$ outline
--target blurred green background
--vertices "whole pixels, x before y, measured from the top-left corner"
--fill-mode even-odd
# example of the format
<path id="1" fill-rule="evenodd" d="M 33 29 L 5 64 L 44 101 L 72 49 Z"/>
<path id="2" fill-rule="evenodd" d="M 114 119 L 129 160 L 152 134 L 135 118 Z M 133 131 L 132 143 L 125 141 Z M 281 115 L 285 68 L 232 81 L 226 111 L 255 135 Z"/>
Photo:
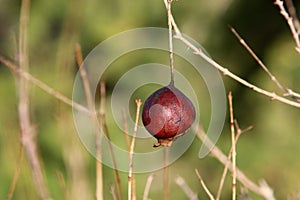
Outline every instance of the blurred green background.
<path id="1" fill-rule="evenodd" d="M 173 3 L 173 14 L 181 31 L 198 41 L 216 61 L 241 77 L 266 89 L 280 93 L 274 84 L 240 44 L 227 28 L 228 24 L 234 26 L 282 84 L 296 91 L 300 92 L 300 56 L 294 49 L 295 45 L 286 22 L 272 1 L 258 1 L 225 0 L 203 1 L 180 0 Z M 83 54 L 87 55 L 97 44 L 115 34 L 129 29 L 141 27 L 167 27 L 166 11 L 162 0 L 145 1 L 141 0 L 124 1 L 120 0 L 108 1 L 101 0 L 73 1 L 60 0 L 42 1 L 33 0 L 31 6 L 29 37 L 30 73 L 67 96 L 71 97 L 74 78 L 77 70 L 74 60 L 74 46 L 77 41 L 82 45 Z M 237 163 L 239 168 L 255 182 L 264 178 L 273 189 L 278 199 L 286 199 L 300 191 L 300 110 L 296 108 L 273 101 L 242 86 L 227 77 L 223 77 L 227 91 L 232 90 L 234 97 L 234 112 L 242 128 L 252 124 L 254 129 L 242 136 L 237 146 Z M 95 160 L 86 150 L 77 136 L 73 121 L 71 108 L 33 86 L 30 90 L 32 118 L 38 132 L 37 138 L 40 157 L 48 188 L 53 199 L 65 199 L 64 191 L 57 176 L 63 176 L 66 188 L 72 199 L 95 199 Z M 6 66 L 0 63 L 0 199 L 5 199 L 17 164 L 20 139 L 20 133 L 17 109 L 18 97 L 15 79 Z M 196 138 L 192 145 L 182 157 L 170 166 L 170 199 L 186 199 L 185 194 L 174 181 L 178 175 L 182 176 L 190 187 L 197 193 L 200 199 L 208 199 L 194 173 L 194 169 L 198 168 L 209 189 L 216 194 L 223 167 L 219 162 L 209 156 L 203 159 L 197 159 L 198 152 L 201 142 Z M 12 59 L 16 56 L 19 21 L 20 1 L 0 0 L 0 53 Z M 119 62 L 105 77 L 109 97 L 118 77 L 132 66 L 151 61 L 160 61 L 168 65 L 168 54 L 152 54 L 145 51 L 130 55 Z M 22 168 L 13 199 L 38 199 L 32 178 L 29 164 L 25 158 L 21 163 Z M 199 85 L 199 94 L 201 113 L 201 121 L 205 127 L 209 122 L 210 114 L 208 94 L 204 86 Z M 163 199 L 162 184 L 162 171 L 157 171 L 148 198 L 155 199 Z M 109 167 L 104 167 L 104 199 L 112 199 L 109 189 L 111 184 L 114 184 L 113 172 Z M 125 138 L 115 127 L 110 113 L 107 113 L 109 128 L 114 142 L 125 146 Z M 228 121 L 217 144 L 226 154 L 230 146 L 230 135 Z M 138 174 L 137 179 L 137 197 L 141 199 L 148 174 Z M 225 184 L 222 199 L 230 199 L 231 191 L 231 178 L 228 174 Z M 126 199 L 127 185 L 127 173 L 121 173 L 121 179 L 124 199 Z M 178 66 L 175 59 L 175 65 L 179 71 L 188 75 L 192 79 L 193 73 L 183 66 Z M 131 99 L 138 97 L 144 100 L 149 91 L 141 90 Z M 300 11 L 300 1 L 295 1 L 296 10 Z M 143 151 L 143 145 L 137 145 L 137 151 Z M 262 198 L 250 192 L 252 199 Z M 153 145 L 154 139 L 148 144 Z M 130 132 L 134 128 L 129 126 Z"/>

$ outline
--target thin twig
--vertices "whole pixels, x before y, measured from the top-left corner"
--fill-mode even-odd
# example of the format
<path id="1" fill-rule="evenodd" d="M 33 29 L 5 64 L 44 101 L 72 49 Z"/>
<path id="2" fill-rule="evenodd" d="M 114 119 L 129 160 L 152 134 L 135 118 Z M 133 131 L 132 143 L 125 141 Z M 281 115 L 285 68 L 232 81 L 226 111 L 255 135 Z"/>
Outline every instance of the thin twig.
<path id="1" fill-rule="evenodd" d="M 122 113 L 123 127 L 124 132 L 126 141 L 126 144 L 129 151 L 130 149 L 130 140 L 128 127 L 127 118 L 125 112 L 125 111 L 126 110 L 122 109 Z"/>
<path id="2" fill-rule="evenodd" d="M 130 140 L 128 128 L 127 118 L 125 112 L 124 108 L 123 110 L 122 108 L 122 114 L 123 126 L 125 137 L 127 148 L 129 152 L 130 150 L 130 144 L 131 146 Z M 133 173 L 132 176 L 132 193 L 135 194 L 136 192 L 136 183 L 135 178 Z"/>
<path id="3" fill-rule="evenodd" d="M 168 147 L 164 147 L 164 152 L 163 150 L 164 156 L 164 160 L 163 177 L 163 186 L 164 196 L 164 200 L 168 200 L 169 198 L 169 167 L 168 163 L 169 157 L 169 149 Z"/>
<path id="4" fill-rule="evenodd" d="M 136 199 L 136 195 L 137 194 L 133 193 L 133 161 L 134 149 L 136 137 L 137 133 L 138 125 L 139 118 L 140 108 L 142 104 L 142 103 L 141 99 L 137 99 L 136 102 L 137 109 L 136 112 L 135 124 L 133 133 L 130 147 L 129 156 L 129 166 L 128 183 L 128 200 L 131 200 Z"/>
<path id="5" fill-rule="evenodd" d="M 259 186 L 252 181 L 240 170 L 239 170 L 237 166 L 236 170 L 236 174 L 237 180 L 242 183 L 245 187 L 257 194 L 262 196 L 267 200 L 275 200 L 275 198 L 272 190 L 265 182 L 265 185 L 261 185 Z M 212 156 L 213 156 L 220 162 L 225 166 L 227 165 L 230 167 L 228 167 L 231 172 L 233 167 L 231 161 L 227 159 L 226 155 L 216 146 L 213 145 L 213 144 L 207 136 L 202 128 L 198 126 L 194 130 L 196 133 L 198 138 L 203 142 L 205 141 L 206 142 L 202 144 L 206 144 L 208 146 L 214 146 L 210 152 Z"/>
<path id="6" fill-rule="evenodd" d="M 69 191 L 67 189 L 66 185 L 62 172 L 58 171 L 56 171 L 56 176 L 58 180 L 58 182 L 64 194 L 64 199 L 68 200 L 72 199 L 71 198 Z"/>
<path id="7" fill-rule="evenodd" d="M 106 101 L 106 93 L 105 84 L 102 80 L 102 82 L 100 82 L 100 92 L 101 96 L 100 115 L 101 125 L 104 133 L 108 139 L 108 143 L 110 155 L 111 155 L 113 168 L 114 172 L 114 175 L 116 183 L 117 194 L 118 200 L 120 200 L 122 199 L 122 195 L 121 182 L 116 160 L 115 154 L 113 150 L 113 145 L 112 147 L 111 139 L 106 122 L 106 118 L 105 113 L 106 113 L 105 109 Z"/>
<path id="8" fill-rule="evenodd" d="M 183 42 L 186 46 L 190 47 L 194 52 L 195 55 L 199 55 L 200 56 L 214 67 L 223 73 L 223 75 L 227 76 L 231 78 L 254 91 L 264 95 L 271 98 L 272 100 L 276 100 L 289 105 L 300 108 L 300 103 L 298 102 L 293 101 L 286 98 L 278 95 L 274 92 L 271 92 L 258 87 L 244 80 L 238 76 L 231 72 L 226 68 L 223 67 L 208 56 L 200 49 L 195 46 L 182 35 L 171 13 L 171 20 L 174 32 L 175 32 L 174 38 L 176 38 Z M 166 8 L 167 6 L 167 0 L 164 0 L 165 4 Z"/>
<path id="9" fill-rule="evenodd" d="M 13 196 L 17 182 L 18 182 L 18 180 L 21 170 L 21 164 L 23 160 L 24 154 L 24 149 L 22 144 L 20 142 L 19 152 L 17 161 L 15 170 L 13 179 L 9 189 L 8 193 L 6 197 L 6 200 L 10 200 Z"/>
<path id="10" fill-rule="evenodd" d="M 299 20 L 297 16 L 296 10 L 292 0 L 285 0 L 287 9 L 288 9 L 288 11 L 293 20 L 295 27 L 299 36 L 300 33 L 300 24 Z"/>
<path id="11" fill-rule="evenodd" d="M 297 30 L 293 22 L 293 18 L 289 16 L 289 15 L 284 6 L 284 2 L 281 0 L 277 0 L 273 3 L 278 6 L 280 10 L 280 14 L 284 17 L 288 24 L 294 40 L 296 44 L 296 48 L 295 46 L 296 51 L 300 54 L 300 44 L 299 35 Z"/>
<path id="12" fill-rule="evenodd" d="M 96 164 L 96 172 L 97 176 L 96 181 L 96 199 L 99 200 L 103 200 L 103 177 L 101 158 L 101 143 L 98 142 L 101 138 L 101 130 L 96 111 L 92 93 L 91 91 L 88 77 L 87 72 L 83 64 L 82 54 L 81 52 L 81 48 L 79 44 L 76 44 L 75 49 L 75 56 L 77 64 L 79 68 L 79 72 L 81 77 L 84 90 L 86 96 L 87 104 L 89 111 L 89 115 L 93 123 L 94 129 L 95 129 L 96 139 L 96 151 L 97 155 Z"/>
<path id="13" fill-rule="evenodd" d="M 31 168 L 33 178 L 38 194 L 41 199 L 50 199 L 49 193 L 45 183 L 40 163 L 39 157 L 37 151 L 37 145 L 35 140 L 36 132 L 34 127 L 31 122 L 30 115 L 29 92 L 28 83 L 23 76 L 18 76 L 19 84 L 19 103 L 18 107 L 20 124 L 21 132 L 21 140 L 24 146 L 25 151 Z M 20 18 L 19 43 L 19 60 L 18 58 L 20 70 L 28 71 L 29 67 L 28 42 L 28 33 L 30 10 L 30 0 L 23 0 L 21 4 Z"/>
<path id="14" fill-rule="evenodd" d="M 195 168 L 195 172 L 197 176 L 200 183 L 207 194 L 209 196 L 210 200 L 214 200 L 215 199 L 213 195 L 211 193 L 207 187 L 205 183 L 200 175 L 199 171 L 196 169 Z"/>
<path id="15" fill-rule="evenodd" d="M 117 200 L 117 198 L 114 185 L 110 185 L 110 192 L 112 195 L 113 200 Z"/>
<path id="16" fill-rule="evenodd" d="M 232 94 L 233 93 L 229 92 L 228 97 L 229 104 L 230 118 L 230 127 L 232 147 L 232 200 L 236 200 L 236 142 L 235 135 L 234 120 L 233 111 L 232 98 Z"/>
<path id="17" fill-rule="evenodd" d="M 171 9 L 171 5 L 173 0 L 167 0 L 167 6 L 168 22 L 169 38 L 169 43 L 170 59 L 171 76 L 171 78 L 170 85 L 174 85 L 174 63 L 173 46 L 173 41 L 172 26 L 172 22 L 171 15 L 172 17 Z"/>
<path id="18" fill-rule="evenodd" d="M 174 86 L 174 63 L 173 46 L 173 42 L 172 23 L 172 16 L 171 5 L 173 1 L 174 0 L 165 0 L 166 7 L 167 11 L 168 20 L 169 42 L 170 60 L 170 68 L 171 76 L 170 85 Z M 164 150 L 164 159 L 165 165 L 163 169 L 163 186 L 164 196 L 164 200 L 168 200 L 169 198 L 169 173 L 168 160 L 168 156 L 169 152 L 167 147 L 165 147 Z"/>
<path id="19" fill-rule="evenodd" d="M 191 189 L 187 184 L 184 179 L 180 176 L 178 176 L 175 180 L 176 184 L 183 190 L 189 200 L 198 200 L 197 194 L 191 190 Z"/>
<path id="20" fill-rule="evenodd" d="M 174 30 L 176 34 L 180 34 L 181 36 L 180 30 L 179 32 L 178 26 L 177 26 L 173 16 L 172 13 L 173 12 L 170 12 L 170 16 L 169 14 L 168 17 L 171 22 L 173 29 Z M 168 6 L 169 0 L 164 0 L 164 3 L 167 10 L 168 8 Z M 171 11 L 171 9 L 169 10 Z"/>
<path id="21" fill-rule="evenodd" d="M 177 35 L 174 37 L 180 40 L 192 49 L 194 50 L 194 54 L 199 55 L 214 67 L 223 73 L 224 76 L 227 76 L 233 79 L 256 92 L 264 95 L 271 98 L 271 100 L 276 100 L 289 105 L 300 108 L 300 103 L 298 102 L 293 101 L 286 98 L 278 95 L 274 92 L 268 91 L 258 87 L 251 83 L 250 83 L 231 72 L 226 68 L 223 67 L 213 60 L 202 51 L 196 47 L 186 39 L 181 36 Z"/>
<path id="22" fill-rule="evenodd" d="M 229 165 L 229 161 L 224 167 L 223 171 L 219 185 L 218 190 L 216 197 L 216 200 L 219 200 L 221 196 L 221 195 L 225 180 Z M 241 134 L 250 130 L 254 127 L 251 125 L 244 129 L 240 129 L 239 124 L 238 126 L 237 120 L 234 120 L 235 125 L 237 132 L 235 139 L 235 143 L 237 144 L 237 142 Z M 227 159 L 228 161 L 231 160 L 232 153 L 233 151 L 233 147 L 231 146 L 230 152 L 228 154 Z"/>
<path id="23" fill-rule="evenodd" d="M 261 67 L 267 74 L 270 78 L 283 93 L 283 96 L 289 96 L 295 98 L 300 98 L 300 94 L 295 92 L 294 92 L 290 89 L 285 88 L 270 71 L 258 57 L 255 53 L 249 46 L 245 41 L 237 32 L 234 28 L 229 25 L 229 28 L 231 31 L 236 37 L 239 41 L 249 53 L 257 62 Z"/>
<path id="24" fill-rule="evenodd" d="M 151 185 L 154 178 L 154 174 L 153 173 L 149 175 L 147 179 L 146 185 L 144 190 L 143 199 L 144 200 L 148 200 L 148 197 Z"/>
<path id="25" fill-rule="evenodd" d="M 264 64 L 258 57 L 254 52 L 248 45 L 245 41 L 237 32 L 232 26 L 228 25 L 230 30 L 249 53 L 257 62 L 267 74 L 270 78 L 278 87 L 280 89 L 285 93 L 287 92 L 286 88 L 281 85 L 281 84 L 276 78 L 268 69 Z"/>
<path id="26" fill-rule="evenodd" d="M 19 74 L 17 75 L 21 76 L 27 81 L 33 84 L 52 96 L 57 99 L 66 104 L 70 106 L 72 106 L 79 111 L 81 111 L 87 113 L 89 112 L 88 109 L 81 105 L 73 101 L 56 90 L 52 88 L 43 82 L 33 76 L 26 71 L 23 70 L 19 68 L 20 67 L 8 59 L 1 55 L 0 56 L 0 62 L 1 62 L 6 66 L 14 73 Z"/>

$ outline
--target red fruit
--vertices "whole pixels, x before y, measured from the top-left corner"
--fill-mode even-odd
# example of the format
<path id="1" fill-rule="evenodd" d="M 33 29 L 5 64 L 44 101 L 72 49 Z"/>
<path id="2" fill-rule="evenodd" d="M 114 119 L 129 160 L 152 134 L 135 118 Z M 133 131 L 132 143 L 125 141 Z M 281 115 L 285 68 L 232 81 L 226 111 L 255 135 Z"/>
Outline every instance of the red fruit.
<path id="1" fill-rule="evenodd" d="M 142 120 L 145 127 L 150 133 L 152 135 L 158 140 L 158 144 L 153 145 L 156 146 L 170 146 L 175 139 L 185 134 L 195 120 L 195 109 L 191 101 L 180 91 L 176 87 L 171 84 L 156 91 L 151 95 L 147 99 L 144 104 L 142 114 Z"/>

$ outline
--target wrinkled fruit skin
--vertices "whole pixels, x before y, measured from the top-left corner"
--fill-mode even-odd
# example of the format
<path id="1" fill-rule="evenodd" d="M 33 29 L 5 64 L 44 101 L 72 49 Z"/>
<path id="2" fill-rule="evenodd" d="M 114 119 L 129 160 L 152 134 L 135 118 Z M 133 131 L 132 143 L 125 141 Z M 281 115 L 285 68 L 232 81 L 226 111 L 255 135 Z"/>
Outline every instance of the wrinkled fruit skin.
<path id="1" fill-rule="evenodd" d="M 191 101 L 180 91 L 176 87 L 169 85 L 156 91 L 145 101 L 142 113 L 142 120 L 145 127 L 149 132 L 152 135 L 158 140 L 158 145 L 169 146 L 174 139 L 184 134 L 191 126 L 195 119 L 195 109 Z"/>

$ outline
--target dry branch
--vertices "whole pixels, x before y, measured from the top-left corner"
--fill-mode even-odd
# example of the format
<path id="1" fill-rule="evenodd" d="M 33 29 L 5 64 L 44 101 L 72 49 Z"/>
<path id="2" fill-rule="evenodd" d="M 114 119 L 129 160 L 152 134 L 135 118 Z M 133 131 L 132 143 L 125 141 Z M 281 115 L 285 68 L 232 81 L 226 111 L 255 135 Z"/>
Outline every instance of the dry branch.
<path id="1" fill-rule="evenodd" d="M 137 133 L 138 125 L 139 118 L 140 108 L 142 104 L 141 100 L 139 99 L 137 99 L 136 102 L 136 106 L 137 108 L 136 113 L 135 124 L 133 133 L 130 147 L 129 156 L 129 165 L 128 182 L 128 200 L 134 200 L 136 199 L 136 195 L 133 191 L 133 186 L 134 182 L 133 177 L 134 170 L 133 169 L 133 163 L 134 149 L 136 137 Z"/>
<path id="2" fill-rule="evenodd" d="M 121 200 L 122 198 L 122 193 L 120 176 L 118 171 L 116 159 L 115 154 L 113 150 L 113 146 L 112 146 L 110 134 L 106 123 L 106 111 L 105 107 L 106 103 L 106 90 L 105 83 L 101 81 L 100 86 L 101 103 L 100 106 L 100 115 L 101 125 L 104 133 L 108 139 L 109 152 L 110 152 L 112 160 L 114 175 L 116 183 L 117 194 L 118 200 Z"/>
<path id="3" fill-rule="evenodd" d="M 1 55 L 0 56 L 0 62 L 1 62 L 6 66 L 14 73 L 20 76 L 21 76 L 27 81 L 33 84 L 52 96 L 57 99 L 66 104 L 70 106 L 72 106 L 79 111 L 87 113 L 89 112 L 88 109 L 81 105 L 75 102 L 74 102 L 69 98 L 65 96 L 58 91 L 52 88 L 43 82 L 36 78 L 26 71 L 21 69 L 20 68 L 20 67 L 8 59 Z"/>
<path id="4" fill-rule="evenodd" d="M 292 18 L 293 20 L 293 22 L 297 31 L 298 35 L 300 34 L 300 23 L 298 18 L 297 15 L 295 7 L 293 3 L 293 0 L 285 0 L 286 6 L 288 10 L 288 12 Z"/>
<path id="5" fill-rule="evenodd" d="M 195 168 L 195 172 L 197 176 L 200 183 L 207 194 L 209 196 L 210 200 L 215 200 L 214 196 L 212 194 L 208 188 L 207 187 L 200 174 L 198 170 L 196 169 Z"/>
<path id="6" fill-rule="evenodd" d="M 168 147 L 164 147 L 164 152 L 163 150 L 164 156 L 164 160 L 163 177 L 163 188 L 164 196 L 164 200 L 168 200 L 169 198 L 169 167 L 168 163 L 169 157 L 169 151 Z"/>
<path id="7" fill-rule="evenodd" d="M 98 120 L 97 113 L 95 109 L 95 106 L 92 93 L 90 87 L 89 80 L 87 74 L 87 72 L 83 64 L 82 54 L 81 52 L 81 48 L 79 44 L 76 44 L 75 49 L 75 55 L 77 63 L 79 68 L 79 72 L 81 77 L 84 90 L 86 96 L 87 104 L 89 112 L 89 115 L 93 123 L 94 129 L 95 129 L 96 139 L 96 152 L 97 156 L 96 163 L 96 199 L 99 200 L 103 200 L 103 176 L 101 158 L 102 151 L 101 148 L 101 141 L 99 141 L 101 138 L 101 128 L 100 124 Z"/>
<path id="8" fill-rule="evenodd" d="M 231 72 L 226 68 L 225 68 L 216 62 L 211 58 L 208 56 L 200 49 L 195 46 L 183 36 L 178 27 L 171 12 L 170 20 L 172 24 L 174 32 L 175 32 L 174 38 L 178 39 L 184 43 L 187 46 L 193 50 L 195 55 L 199 55 L 200 56 L 206 61 L 221 72 L 223 73 L 223 75 L 227 76 L 247 87 L 258 93 L 262 94 L 272 99 L 272 100 L 276 100 L 281 102 L 295 107 L 300 108 L 300 103 L 288 99 L 282 96 L 277 95 L 275 92 L 268 91 L 256 86 L 256 85 L 250 83 Z M 168 7 L 168 0 L 164 0 L 164 2 L 167 9 Z"/>
<path id="9" fill-rule="evenodd" d="M 19 175 L 21 171 L 21 165 L 24 155 L 24 149 L 22 144 L 20 144 L 19 151 L 19 153 L 16 166 L 13 179 L 9 189 L 8 193 L 6 197 L 6 200 L 10 200 L 13 196 L 13 194 L 15 190 L 16 185 L 18 181 Z"/>
<path id="10" fill-rule="evenodd" d="M 259 185 L 256 184 L 252 181 L 237 167 L 236 170 L 236 178 L 247 188 L 257 194 L 263 197 L 267 200 L 275 200 L 274 193 L 273 195 L 273 190 L 269 187 L 265 181 L 260 183 Z M 226 156 L 218 147 L 213 145 L 209 138 L 207 136 L 204 131 L 201 127 L 198 127 L 193 130 L 196 132 L 198 138 L 203 142 L 205 141 L 206 142 L 202 144 L 206 144 L 209 143 L 208 146 L 214 146 L 211 150 L 210 154 L 214 157 L 225 166 L 228 166 L 228 168 L 232 173 L 233 169 L 233 165 L 232 163 Z"/>
<path id="11" fill-rule="evenodd" d="M 176 184 L 183 190 L 189 200 L 198 200 L 198 197 L 196 193 L 192 191 L 190 187 L 187 184 L 184 179 L 180 176 L 178 176 L 175 180 Z"/>
<path id="12" fill-rule="evenodd" d="M 233 93 L 229 92 L 228 97 L 229 104 L 230 116 L 230 126 L 231 138 L 232 160 L 232 200 L 236 200 L 236 153 L 236 138 L 234 124 L 233 108 L 232 99 L 232 94 Z"/>
<path id="13" fill-rule="evenodd" d="M 37 150 L 37 146 L 35 138 L 37 132 L 31 122 L 30 116 L 29 91 L 28 83 L 23 76 L 18 76 L 19 90 L 19 102 L 18 107 L 20 124 L 21 132 L 21 140 L 25 150 L 31 169 L 33 178 L 38 194 L 41 199 L 50 199 L 49 193 L 45 183 Z M 29 67 L 28 44 L 28 31 L 30 11 L 30 0 L 23 0 L 21 5 L 20 18 L 19 43 L 19 56 L 18 58 L 20 70 L 28 71 Z"/>
<path id="14" fill-rule="evenodd" d="M 280 10 L 280 14 L 284 17 L 288 24 L 294 40 L 296 44 L 296 48 L 295 46 L 296 51 L 300 54 L 300 44 L 299 33 L 294 23 L 293 19 L 286 10 L 284 6 L 284 2 L 281 0 L 277 0 L 273 3 L 278 6 Z"/>
<path id="15" fill-rule="evenodd" d="M 295 92 L 290 89 L 283 86 L 271 72 L 259 58 L 254 52 L 248 45 L 245 41 L 237 32 L 233 27 L 229 26 L 229 27 L 231 31 L 236 37 L 239 41 L 249 53 L 257 62 L 270 78 L 277 86 L 283 93 L 283 96 L 287 96 L 300 100 L 300 94 Z"/>
<path id="16" fill-rule="evenodd" d="M 154 178 L 154 174 L 150 174 L 148 178 L 147 179 L 146 186 L 145 187 L 143 196 L 143 200 L 148 200 L 148 197 L 151 185 Z"/>
<path id="17" fill-rule="evenodd" d="M 172 15 L 171 8 L 172 0 L 168 0 L 167 5 L 166 3 L 167 7 L 168 21 L 169 40 L 169 44 L 170 58 L 171 77 L 170 85 L 174 85 L 174 59 L 173 46 L 173 42 L 172 25 Z"/>
<path id="18" fill-rule="evenodd" d="M 71 200 L 71 196 L 68 190 L 67 189 L 64 177 L 61 171 L 56 171 L 56 176 L 58 180 L 58 182 L 64 194 L 64 199 L 67 200 Z"/>
<path id="19" fill-rule="evenodd" d="M 116 194 L 114 185 L 110 185 L 110 192 L 112 196 L 113 200 L 117 200 L 117 195 Z"/>
<path id="20" fill-rule="evenodd" d="M 227 165 L 224 165 L 224 168 L 219 185 L 218 191 L 217 193 L 216 200 L 219 200 L 221 196 L 221 194 L 225 180 L 229 165 L 228 167 L 229 162 L 228 164 L 227 162 Z M 238 124 L 237 120 L 234 120 L 234 122 L 236 129 L 237 133 L 235 138 L 235 142 L 236 144 L 241 134 L 250 130 L 254 127 L 252 126 L 248 126 L 248 127 L 244 129 L 240 129 L 239 125 Z M 227 157 L 228 162 L 231 158 L 233 150 L 233 149 L 232 145 L 229 153 Z"/>

